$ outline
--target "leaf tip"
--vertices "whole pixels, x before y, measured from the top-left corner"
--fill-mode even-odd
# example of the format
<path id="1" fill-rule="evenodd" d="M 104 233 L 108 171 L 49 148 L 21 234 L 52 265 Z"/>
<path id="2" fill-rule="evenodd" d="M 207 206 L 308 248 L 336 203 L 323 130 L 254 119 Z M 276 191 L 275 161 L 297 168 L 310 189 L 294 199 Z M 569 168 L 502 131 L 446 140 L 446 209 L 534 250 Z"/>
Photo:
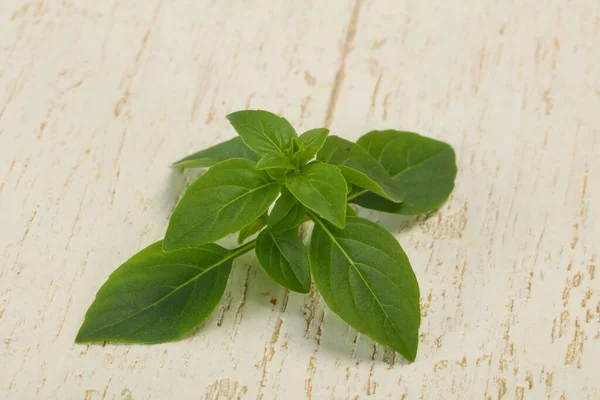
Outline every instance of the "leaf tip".
<path id="1" fill-rule="evenodd" d="M 344 229 L 346 224 L 346 221 L 348 217 L 347 212 L 347 203 L 344 205 L 343 214 L 335 221 L 334 225 L 341 229 Z"/>
<path id="2" fill-rule="evenodd" d="M 408 343 L 404 343 L 406 344 L 401 348 L 397 348 L 396 351 L 402 355 L 405 359 L 411 363 L 415 361 L 417 356 L 418 350 L 418 338 L 417 341 L 412 343 L 413 344 Z"/>
<path id="3" fill-rule="evenodd" d="M 77 334 L 75 338 L 75 343 L 80 344 L 88 343 L 94 341 L 94 339 L 93 339 L 86 334 L 85 330 L 83 325 L 82 325 Z"/>
<path id="4" fill-rule="evenodd" d="M 416 347 L 413 349 L 408 349 L 407 353 L 405 354 L 404 355 L 408 362 L 413 363 L 416 359 L 417 353 L 417 349 Z"/>
<path id="5" fill-rule="evenodd" d="M 230 121 L 230 122 L 238 115 L 243 112 L 245 111 L 243 110 L 238 110 L 240 111 L 235 111 L 230 113 L 226 115 L 226 119 Z"/>

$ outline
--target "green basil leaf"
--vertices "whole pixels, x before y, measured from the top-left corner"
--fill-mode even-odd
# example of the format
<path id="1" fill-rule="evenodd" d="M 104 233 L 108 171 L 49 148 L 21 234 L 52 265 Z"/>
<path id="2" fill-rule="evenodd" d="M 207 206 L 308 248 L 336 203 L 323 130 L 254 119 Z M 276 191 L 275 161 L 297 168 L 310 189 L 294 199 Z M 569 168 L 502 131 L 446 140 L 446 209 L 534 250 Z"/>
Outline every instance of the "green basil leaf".
<path id="1" fill-rule="evenodd" d="M 357 215 L 355 210 L 348 204 L 347 206 L 347 210 L 346 212 L 347 216 L 355 216 Z"/>
<path id="2" fill-rule="evenodd" d="M 179 339 L 190 332 L 212 312 L 219 302 L 224 292 L 235 254 L 215 244 L 207 244 L 201 247 L 166 253 L 162 251 L 162 243 L 159 241 L 140 251 L 111 274 L 107 281 L 99 290 L 94 301 L 88 310 L 83 323 L 76 338 L 77 343 L 97 341 L 115 341 L 137 343 L 157 343 Z"/>
<path id="3" fill-rule="evenodd" d="M 242 244 L 248 238 L 262 230 L 267 224 L 267 214 L 265 213 L 253 221 L 248 225 L 239 231 L 238 236 L 238 244 Z"/>
<path id="4" fill-rule="evenodd" d="M 258 160 L 257 155 L 248 146 L 247 147 L 239 136 L 211 147 L 192 154 L 176 162 L 171 165 L 172 168 L 202 168 L 209 167 L 222 161 L 234 158 L 245 158 L 254 161 Z"/>
<path id="5" fill-rule="evenodd" d="M 294 167 L 286 156 L 280 153 L 267 153 L 258 161 L 256 165 L 257 169 L 261 170 L 270 169 L 294 169 Z"/>
<path id="6" fill-rule="evenodd" d="M 317 128 L 305 132 L 299 136 L 298 141 L 300 148 L 293 158 L 298 161 L 299 165 L 304 165 L 311 161 L 323 146 L 329 134 L 329 130 L 325 128 Z"/>
<path id="7" fill-rule="evenodd" d="M 254 162 L 244 159 L 232 159 L 217 164 L 196 180 L 187 190 L 171 216 L 163 244 L 165 251 L 169 251 L 196 246 L 218 240 L 245 227 L 251 222 L 267 211 L 270 205 L 278 195 L 280 187 L 277 183 L 271 181 L 265 172 L 257 170 Z"/>
<path id="8" fill-rule="evenodd" d="M 297 134 L 291 124 L 285 119 L 269 112 L 261 110 L 247 110 L 232 113 L 226 116 L 239 135 L 248 146 L 261 156 L 270 153 L 282 153 L 290 156 L 293 151 L 295 138 L 297 138 Z"/>
<path id="9" fill-rule="evenodd" d="M 286 176 L 286 186 L 296 199 L 306 207 L 332 223 L 339 227 L 343 227 L 345 223 L 346 211 L 346 197 L 348 189 L 344 177 L 336 166 L 316 162 L 307 165 L 298 173 Z"/>
<path id="10" fill-rule="evenodd" d="M 260 264 L 269 276 L 277 283 L 293 291 L 304 293 L 308 293 L 311 287 L 310 268 L 308 253 L 299 235 L 297 229 L 286 230 L 288 231 L 274 232 L 266 229 L 258 235 L 255 251 Z"/>
<path id="11" fill-rule="evenodd" d="M 346 179 L 351 183 L 374 192 L 395 202 L 401 202 L 404 198 L 404 189 L 399 183 L 395 182 L 385 169 L 362 147 L 356 144 L 336 136 L 329 136 L 326 141 L 325 144 L 317 156 L 317 160 L 338 166 Z"/>
<path id="12" fill-rule="evenodd" d="M 306 213 L 306 209 L 289 191 L 284 189 L 280 197 L 276 202 L 267 219 L 268 229 L 273 232 L 283 231 L 296 228 L 305 221 Z"/>
<path id="13" fill-rule="evenodd" d="M 288 170 L 286 169 L 276 168 L 272 168 L 274 169 L 266 169 L 264 170 L 271 179 L 271 180 L 283 183 L 285 182 L 285 177 Z"/>
<path id="14" fill-rule="evenodd" d="M 376 223 L 357 217 L 347 217 L 345 229 L 339 229 L 317 218 L 311 238 L 310 249 L 311 271 L 318 289 L 329 308 L 358 331 L 391 348 L 411 361 L 415 360 L 418 345 L 420 318 L 420 297 L 418 283 L 407 257 L 397 241 L 392 235 Z"/>
<path id="15" fill-rule="evenodd" d="M 400 204 L 396 204 L 373 193 L 368 193 L 357 198 L 352 201 L 366 208 L 393 213 L 409 215 L 421 214 L 434 210 L 447 200 L 454 187 L 454 183 L 457 172 L 455 153 L 451 146 L 446 143 L 425 137 L 414 133 L 389 130 L 387 131 L 373 131 L 363 136 L 358 140 L 358 144 L 364 147 L 373 157 L 377 159 L 394 179 L 404 188 L 405 200 Z"/>

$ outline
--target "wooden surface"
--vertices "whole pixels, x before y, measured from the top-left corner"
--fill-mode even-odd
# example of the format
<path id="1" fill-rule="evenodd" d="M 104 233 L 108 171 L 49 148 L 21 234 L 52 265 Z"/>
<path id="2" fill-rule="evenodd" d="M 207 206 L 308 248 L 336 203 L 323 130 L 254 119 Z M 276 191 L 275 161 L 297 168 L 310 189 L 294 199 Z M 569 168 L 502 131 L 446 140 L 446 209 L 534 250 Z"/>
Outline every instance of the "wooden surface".
<path id="1" fill-rule="evenodd" d="M 2 0 L 0 12 L 0 399 L 368 399 L 600 399 L 600 278 L 598 268 L 600 205 L 600 3 L 596 1 L 406 1 L 402 0 L 300 1 L 263 0 L 167 1 Z M 237 261 L 224 298 L 214 315 L 191 336 L 176 343 L 149 346 L 73 344 L 86 309 L 109 274 L 132 254 L 163 236 L 170 212 L 195 173 L 169 170 L 169 162 L 234 135 L 224 115 L 244 108 L 263 108 L 285 115 L 300 131 L 325 125 L 344 138 L 355 139 L 370 129 L 392 128 L 412 130 L 449 142 L 456 148 L 459 168 L 456 190 L 444 206 L 430 216 L 413 219 L 359 211 L 393 231 L 409 256 L 421 284 L 423 320 L 418 361 L 410 364 L 352 330 L 327 309 L 316 292 L 306 296 L 284 292 L 267 278 L 250 254 Z"/>

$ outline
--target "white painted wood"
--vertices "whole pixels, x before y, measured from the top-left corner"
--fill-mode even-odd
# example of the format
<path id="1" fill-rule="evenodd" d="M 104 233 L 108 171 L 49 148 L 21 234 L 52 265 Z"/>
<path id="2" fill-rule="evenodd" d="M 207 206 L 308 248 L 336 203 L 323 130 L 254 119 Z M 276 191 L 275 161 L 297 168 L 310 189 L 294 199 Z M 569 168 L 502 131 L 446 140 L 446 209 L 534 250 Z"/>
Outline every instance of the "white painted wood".
<path id="1" fill-rule="evenodd" d="M 0 399 L 234 399 L 370 398 L 417 399 L 600 399 L 600 289 L 597 269 L 600 232 L 600 154 L 598 140 L 600 100 L 600 3 L 594 0 L 510 2 L 465 0 L 452 2 L 383 0 L 313 1 L 166 1 L 2 0 L 0 10 Z M 234 135 L 224 117 L 228 112 L 248 107 L 269 109 L 284 115 L 301 130 L 325 125 L 350 140 L 374 128 L 410 129 L 451 143 L 458 153 L 459 175 L 453 197 L 435 214 L 414 220 L 359 211 L 394 231 L 411 259 L 421 285 L 423 322 L 418 360 L 410 365 L 351 329 L 325 308 L 318 295 L 288 294 L 267 279 L 250 254 L 237 262 L 225 297 L 216 313 L 187 340 L 154 346 L 74 345 L 74 336 L 96 291 L 119 263 L 163 235 L 170 212 L 194 173 L 168 170 L 170 161 Z"/>

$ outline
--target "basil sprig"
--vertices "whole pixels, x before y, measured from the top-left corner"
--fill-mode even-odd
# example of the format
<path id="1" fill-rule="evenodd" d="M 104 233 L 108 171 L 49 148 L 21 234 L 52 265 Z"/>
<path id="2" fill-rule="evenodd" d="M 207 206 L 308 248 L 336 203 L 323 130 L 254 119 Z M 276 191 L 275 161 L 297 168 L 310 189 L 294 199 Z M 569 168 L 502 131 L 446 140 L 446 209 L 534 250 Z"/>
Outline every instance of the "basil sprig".
<path id="1" fill-rule="evenodd" d="M 301 293 L 309 292 L 313 281 L 329 308 L 355 329 L 413 361 L 417 354 L 420 320 L 419 286 L 407 256 L 394 236 L 378 224 L 357 216 L 350 203 L 385 212 L 414 215 L 429 212 L 440 206 L 453 190 L 456 171 L 455 152 L 448 144 L 413 133 L 393 130 L 369 132 L 354 143 L 329 133 L 326 128 L 317 128 L 298 135 L 288 120 L 266 111 L 249 110 L 231 113 L 227 118 L 240 136 L 186 157 L 173 164 L 174 168 L 210 168 L 189 187 L 172 214 L 164 239 L 145 248 L 119 267 L 99 290 L 76 337 L 77 342 L 110 341 L 136 343 L 156 343 L 181 339 L 210 315 L 222 298 L 234 259 L 247 252 L 255 250 L 259 264 L 275 282 L 290 290 Z M 213 243 L 237 232 L 240 246 L 230 250 Z M 299 226 L 309 221 L 314 223 L 308 249 L 299 234 Z"/>

